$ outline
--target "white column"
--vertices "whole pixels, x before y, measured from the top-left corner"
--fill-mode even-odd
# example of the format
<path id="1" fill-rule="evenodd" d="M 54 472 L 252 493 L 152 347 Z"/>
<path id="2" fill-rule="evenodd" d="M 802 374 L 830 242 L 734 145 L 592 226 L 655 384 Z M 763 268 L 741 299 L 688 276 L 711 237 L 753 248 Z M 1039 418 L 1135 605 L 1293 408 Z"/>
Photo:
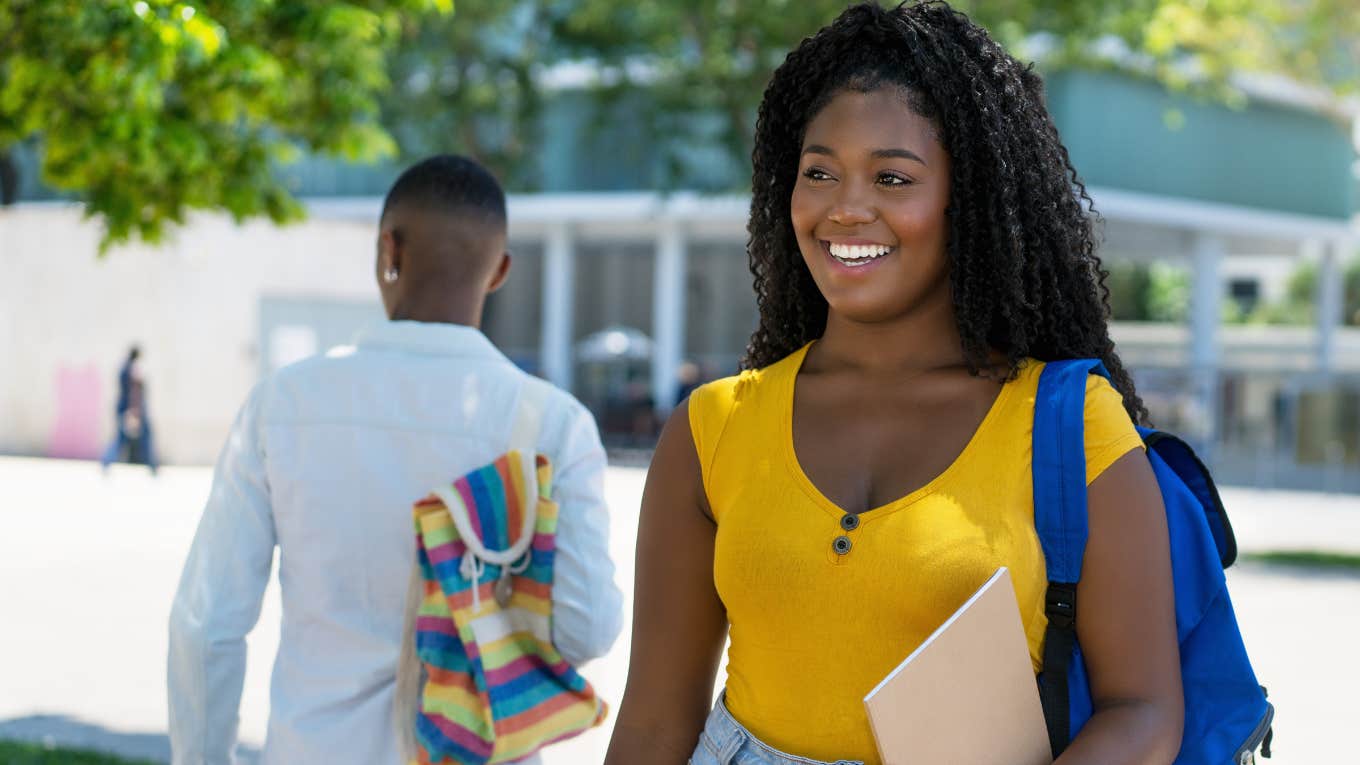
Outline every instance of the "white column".
<path id="1" fill-rule="evenodd" d="M 652 395 L 656 410 L 662 416 L 668 415 L 676 402 L 678 369 L 683 360 L 685 336 L 686 244 L 680 224 L 672 219 L 662 219 L 657 240 L 653 292 L 653 318 Z"/>
<path id="2" fill-rule="evenodd" d="M 1222 292 L 1221 264 L 1226 252 L 1226 243 L 1221 235 L 1204 232 L 1195 232 L 1193 240 L 1193 280 L 1190 313 L 1191 344 L 1190 351 L 1190 371 L 1195 400 L 1201 414 L 1195 447 L 1207 464 L 1211 461 L 1218 434 L 1218 376 L 1220 356 L 1219 332 Z"/>
<path id="3" fill-rule="evenodd" d="M 542 319 L 540 338 L 541 369 L 544 377 L 554 384 L 566 390 L 571 390 L 573 374 L 572 333 L 574 317 L 573 305 L 574 289 L 574 249 L 570 228 L 564 221 L 549 228 L 545 241 L 543 274 Z"/>
<path id="4" fill-rule="evenodd" d="M 1317 293 L 1315 298 L 1317 331 L 1317 369 L 1326 376 L 1334 369 L 1336 332 L 1342 320 L 1344 288 L 1340 265 L 1346 243 L 1340 239 L 1329 243 L 1316 243 L 1313 247 L 1318 257 L 1318 270 Z"/>

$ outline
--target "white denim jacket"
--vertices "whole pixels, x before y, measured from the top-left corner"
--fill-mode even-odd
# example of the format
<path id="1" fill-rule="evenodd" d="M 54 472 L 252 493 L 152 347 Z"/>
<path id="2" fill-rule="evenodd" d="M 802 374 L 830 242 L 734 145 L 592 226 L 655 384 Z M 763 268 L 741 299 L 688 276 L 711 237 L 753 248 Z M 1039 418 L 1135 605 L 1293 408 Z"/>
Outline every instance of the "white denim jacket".
<path id="1" fill-rule="evenodd" d="M 224 448 L 172 608 L 168 663 L 170 736 L 175 764 L 225 765 L 233 761 L 246 657 L 245 635 L 256 625 L 277 544 L 282 598 L 281 638 L 272 676 L 270 717 L 262 764 L 398 765 L 392 706 L 406 589 L 415 549 L 411 505 L 434 488 L 487 463 L 506 451 L 524 375 L 475 328 L 445 324 L 388 322 L 366 330 L 355 345 L 287 367 L 259 384 L 245 402 Z M 573 397 L 554 388 L 543 416 L 538 448 L 554 463 L 553 497 L 560 505 L 553 591 L 552 638 L 562 655 L 576 667 L 607 652 L 621 630 L 622 602 L 608 550 L 608 513 L 602 492 L 606 459 L 593 418 Z"/>

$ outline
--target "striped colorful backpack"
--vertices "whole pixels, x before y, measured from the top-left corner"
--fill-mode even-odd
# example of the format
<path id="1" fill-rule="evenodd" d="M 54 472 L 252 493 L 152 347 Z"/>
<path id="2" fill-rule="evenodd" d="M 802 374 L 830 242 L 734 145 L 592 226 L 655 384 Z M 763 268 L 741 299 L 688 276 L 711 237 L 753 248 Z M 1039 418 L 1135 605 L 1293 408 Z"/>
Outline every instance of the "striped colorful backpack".
<path id="1" fill-rule="evenodd" d="M 548 387 L 532 378 L 525 383 L 508 453 L 434 491 L 414 505 L 417 558 L 408 595 L 406 628 L 398 674 L 396 707 L 402 762 L 426 765 L 507 763 L 525 759 L 547 745 L 576 735 L 602 722 L 608 710 L 592 688 L 558 653 L 550 637 L 557 506 L 551 499 L 552 468 L 547 457 L 533 453 Z"/>

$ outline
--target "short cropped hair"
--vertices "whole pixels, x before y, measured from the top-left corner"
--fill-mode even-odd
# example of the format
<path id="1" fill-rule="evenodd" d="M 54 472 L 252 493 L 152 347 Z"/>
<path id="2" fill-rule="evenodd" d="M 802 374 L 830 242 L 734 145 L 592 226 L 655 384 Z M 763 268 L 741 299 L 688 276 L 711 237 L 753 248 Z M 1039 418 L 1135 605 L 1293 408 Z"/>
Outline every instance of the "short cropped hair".
<path id="1" fill-rule="evenodd" d="M 410 167 L 402 173 L 386 195 L 382 212 L 383 219 L 392 210 L 402 206 L 434 211 L 481 216 L 484 222 L 504 225 L 507 219 L 505 193 L 495 177 L 476 161 L 466 157 L 446 154 L 429 157 Z"/>

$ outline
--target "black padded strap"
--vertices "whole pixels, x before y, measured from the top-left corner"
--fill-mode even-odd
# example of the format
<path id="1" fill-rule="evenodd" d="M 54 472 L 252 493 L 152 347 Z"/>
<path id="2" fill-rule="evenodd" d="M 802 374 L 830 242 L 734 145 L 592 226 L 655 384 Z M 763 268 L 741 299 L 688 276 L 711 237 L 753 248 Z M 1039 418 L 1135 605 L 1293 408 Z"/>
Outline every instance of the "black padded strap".
<path id="1" fill-rule="evenodd" d="M 1039 684 L 1040 698 L 1048 730 L 1051 749 L 1055 760 L 1063 752 L 1070 741 L 1070 709 L 1067 677 L 1070 660 L 1076 644 L 1075 621 L 1076 585 L 1050 582 L 1046 593 L 1046 614 L 1048 618 L 1043 654 L 1043 666 Z"/>

